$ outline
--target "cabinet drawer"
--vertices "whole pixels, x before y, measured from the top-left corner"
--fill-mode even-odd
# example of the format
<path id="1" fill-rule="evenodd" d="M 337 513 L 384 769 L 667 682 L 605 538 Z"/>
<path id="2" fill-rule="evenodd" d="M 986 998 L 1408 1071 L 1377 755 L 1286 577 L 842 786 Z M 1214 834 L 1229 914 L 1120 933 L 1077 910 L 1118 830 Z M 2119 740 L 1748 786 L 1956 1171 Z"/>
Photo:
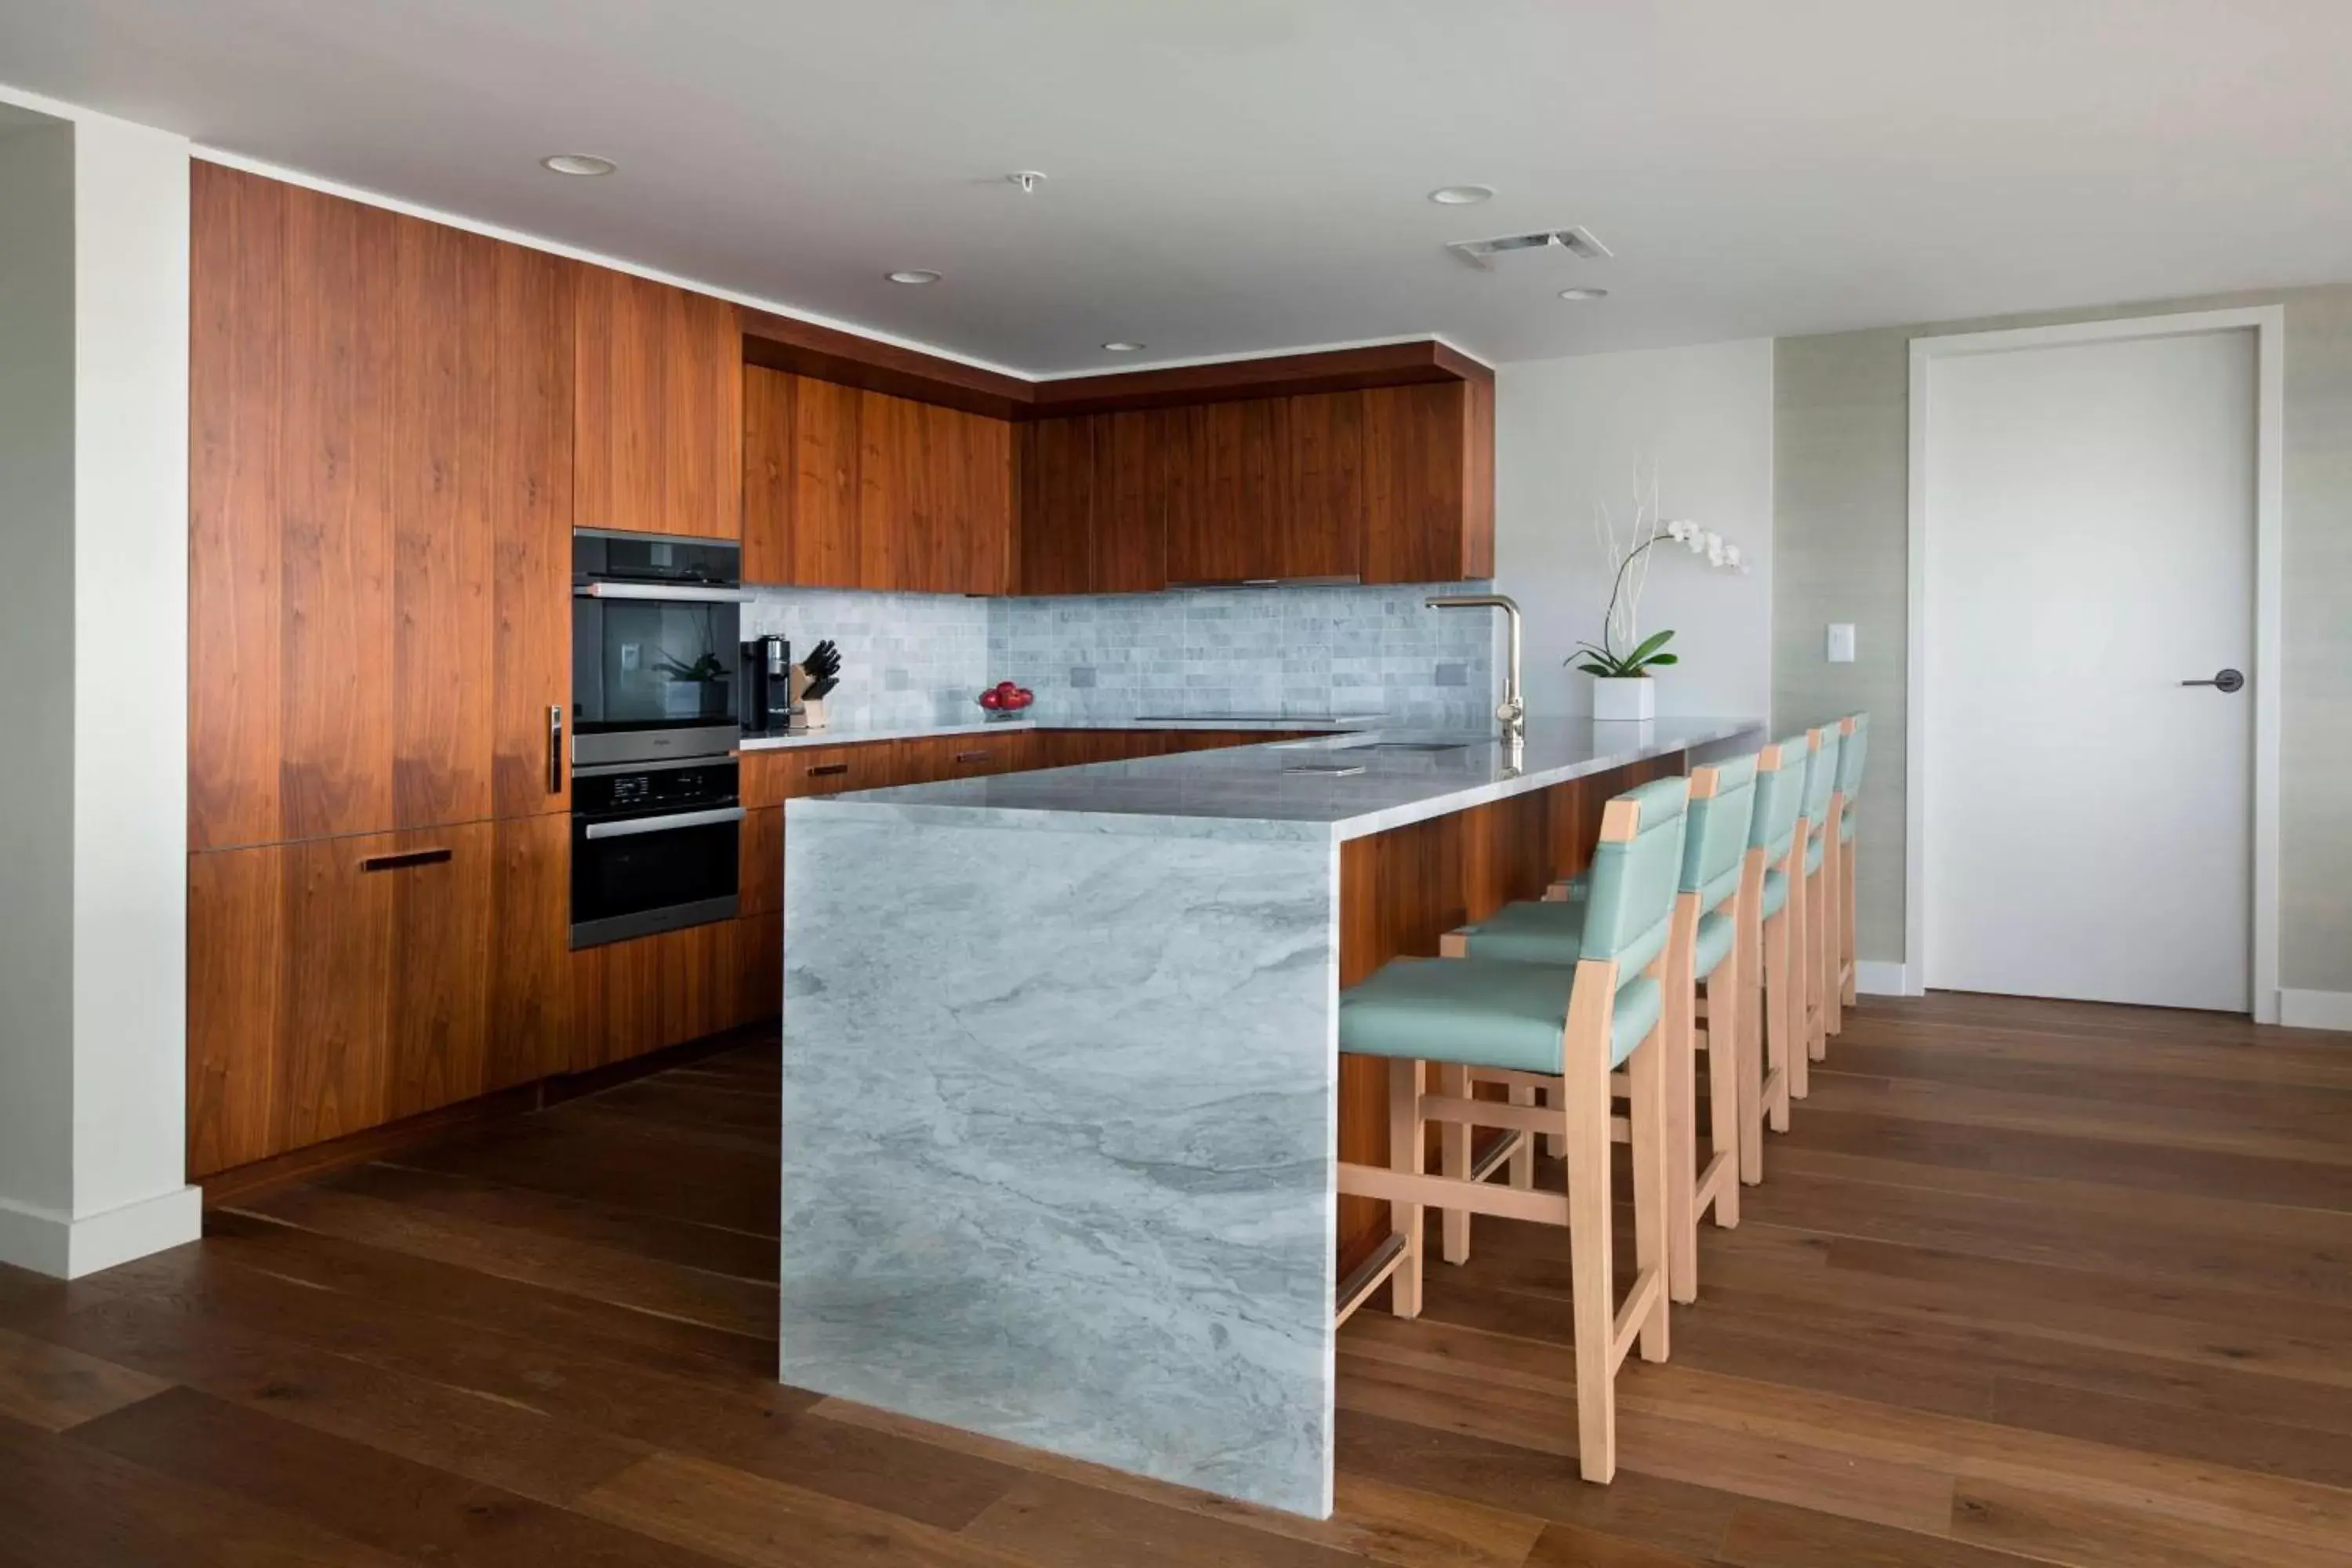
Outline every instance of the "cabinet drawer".
<path id="1" fill-rule="evenodd" d="M 891 784 L 914 784 L 1017 772 L 1032 766 L 1033 733 L 1023 730 L 935 737 L 899 742 L 890 779 Z"/>
<path id="2" fill-rule="evenodd" d="M 740 787 L 744 806 L 753 809 L 777 805 L 790 798 L 879 787 L 892 782 L 894 743 L 887 742 L 868 742 L 837 745 L 796 747 L 746 752 L 740 754 Z"/>

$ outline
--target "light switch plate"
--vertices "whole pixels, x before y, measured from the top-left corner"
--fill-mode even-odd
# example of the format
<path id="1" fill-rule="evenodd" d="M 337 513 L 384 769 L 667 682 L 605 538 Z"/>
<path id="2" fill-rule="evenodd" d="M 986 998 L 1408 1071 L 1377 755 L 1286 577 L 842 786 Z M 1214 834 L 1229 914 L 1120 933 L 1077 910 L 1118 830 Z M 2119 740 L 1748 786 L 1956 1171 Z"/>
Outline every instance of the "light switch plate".
<path id="1" fill-rule="evenodd" d="M 1856 647 L 1855 626 L 1853 623 L 1833 623 L 1827 626 L 1827 662 L 1841 663 L 1854 663 Z"/>

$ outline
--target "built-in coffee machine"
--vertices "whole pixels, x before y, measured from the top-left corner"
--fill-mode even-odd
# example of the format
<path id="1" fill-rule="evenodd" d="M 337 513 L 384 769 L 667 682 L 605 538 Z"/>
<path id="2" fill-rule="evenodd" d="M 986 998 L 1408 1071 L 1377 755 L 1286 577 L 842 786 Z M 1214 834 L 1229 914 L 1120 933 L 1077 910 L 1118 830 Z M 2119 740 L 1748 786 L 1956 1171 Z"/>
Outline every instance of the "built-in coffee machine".
<path id="1" fill-rule="evenodd" d="M 789 640 L 779 635 L 770 634 L 743 642 L 740 646 L 741 659 L 742 727 L 748 734 L 782 733 L 789 728 L 793 698 L 793 665 Z"/>

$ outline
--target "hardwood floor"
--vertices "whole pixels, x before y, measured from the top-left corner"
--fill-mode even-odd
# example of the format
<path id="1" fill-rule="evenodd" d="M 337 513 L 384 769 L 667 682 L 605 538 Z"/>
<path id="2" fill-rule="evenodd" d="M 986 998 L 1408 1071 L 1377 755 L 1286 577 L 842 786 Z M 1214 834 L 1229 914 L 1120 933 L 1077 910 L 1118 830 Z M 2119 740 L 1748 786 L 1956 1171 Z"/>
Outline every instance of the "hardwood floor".
<path id="1" fill-rule="evenodd" d="M 69 1286 L 0 1270 L 0 1564 L 905 1564 L 1123 1568 L 1180 1563 L 1567 1568 L 1953 1568 L 2352 1563 L 2352 1037 L 2275 1032 L 2206 1016 L 1943 994 L 1916 1004 L 1864 1000 L 1745 1199 L 1743 1225 L 1703 1237 L 1700 1304 L 1675 1311 L 1673 1360 L 1622 1375 L 1621 1475 L 1609 1489 L 1576 1479 L 1565 1251 L 1555 1232 L 1481 1219 L 1467 1268 L 1432 1267 L 1424 1319 L 1403 1324 L 1370 1307 L 1340 1336 L 1338 1514 L 1326 1524 L 1270 1514 L 832 1401 L 773 1384 L 777 1089 L 772 1044 L 758 1043 L 523 1119 L 485 1127 L 215 1211 L 205 1241 Z"/>

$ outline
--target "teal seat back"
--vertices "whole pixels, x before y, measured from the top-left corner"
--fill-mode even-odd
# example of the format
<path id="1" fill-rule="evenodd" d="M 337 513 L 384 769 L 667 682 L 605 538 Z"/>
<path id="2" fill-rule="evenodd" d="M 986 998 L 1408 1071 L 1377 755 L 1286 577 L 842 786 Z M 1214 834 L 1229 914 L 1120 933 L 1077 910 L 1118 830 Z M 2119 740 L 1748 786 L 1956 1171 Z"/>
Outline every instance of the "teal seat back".
<path id="1" fill-rule="evenodd" d="M 1759 769 L 1755 774 L 1754 805 L 1748 847 L 1764 848 L 1768 864 L 1777 866 L 1786 859 L 1791 849 L 1795 824 L 1801 809 L 1808 755 L 1806 737 L 1802 733 L 1777 742 L 1780 764 L 1777 770 Z"/>
<path id="2" fill-rule="evenodd" d="M 1751 756 L 1714 765 L 1715 793 L 1707 797 L 1692 796 L 1687 805 L 1681 892 L 1699 894 L 1702 912 L 1712 911 L 1738 890 L 1752 822 L 1756 781 L 1756 759 Z"/>
<path id="3" fill-rule="evenodd" d="M 1806 765 L 1802 812 L 1813 829 L 1819 830 L 1826 820 L 1831 795 L 1833 790 L 1840 752 L 1838 731 L 1832 726 L 1822 730 L 1821 748 L 1810 753 Z"/>
<path id="4" fill-rule="evenodd" d="M 1855 713 L 1852 718 L 1853 728 L 1852 733 L 1843 736 L 1840 749 L 1835 787 L 1837 793 L 1845 798 L 1849 811 L 1857 797 L 1863 775 L 1866 751 L 1868 719 L 1866 713 Z"/>
<path id="5" fill-rule="evenodd" d="M 1580 958 L 1617 963 L 1621 987 L 1635 976 L 1665 948 L 1684 861 L 1688 780 L 1676 777 L 1655 781 L 1613 798 L 1637 807 L 1636 832 L 1629 841 L 1599 843 L 1590 868 Z"/>

